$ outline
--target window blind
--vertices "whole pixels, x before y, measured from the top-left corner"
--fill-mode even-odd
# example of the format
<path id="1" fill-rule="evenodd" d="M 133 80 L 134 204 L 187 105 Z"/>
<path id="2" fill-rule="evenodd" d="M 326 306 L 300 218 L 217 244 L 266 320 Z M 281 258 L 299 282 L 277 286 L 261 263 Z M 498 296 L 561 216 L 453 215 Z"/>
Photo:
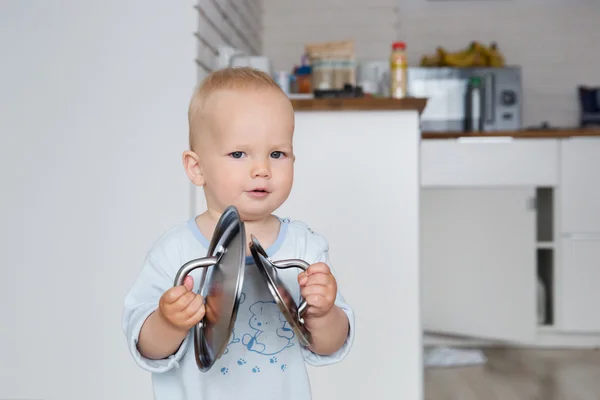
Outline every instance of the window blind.
<path id="1" fill-rule="evenodd" d="M 262 0 L 199 0 L 195 7 L 198 15 L 198 29 L 195 33 L 198 43 L 196 62 L 200 79 L 215 69 L 215 61 L 219 54 L 218 49 L 221 45 L 229 46 L 242 51 L 249 55 L 257 55 L 262 53 Z"/>

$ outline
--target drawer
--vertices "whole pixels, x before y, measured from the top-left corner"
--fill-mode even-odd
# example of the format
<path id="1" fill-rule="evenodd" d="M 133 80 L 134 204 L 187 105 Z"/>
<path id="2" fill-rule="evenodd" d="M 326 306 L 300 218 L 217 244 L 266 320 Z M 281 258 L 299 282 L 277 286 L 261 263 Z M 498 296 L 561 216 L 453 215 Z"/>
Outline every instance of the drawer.
<path id="1" fill-rule="evenodd" d="M 423 187 L 442 186 L 550 186 L 556 186 L 558 181 L 559 143 L 554 139 L 519 139 L 511 140 L 507 138 L 465 138 L 461 139 L 424 139 L 421 143 L 421 183 Z"/>
<path id="2" fill-rule="evenodd" d="M 561 218 L 561 228 L 563 233 L 600 232 L 600 214 L 598 210 L 600 202 L 600 152 L 600 138 L 579 138 L 562 140 L 561 147 L 561 161 L 560 174 L 561 190 L 560 194 L 562 207 Z"/>

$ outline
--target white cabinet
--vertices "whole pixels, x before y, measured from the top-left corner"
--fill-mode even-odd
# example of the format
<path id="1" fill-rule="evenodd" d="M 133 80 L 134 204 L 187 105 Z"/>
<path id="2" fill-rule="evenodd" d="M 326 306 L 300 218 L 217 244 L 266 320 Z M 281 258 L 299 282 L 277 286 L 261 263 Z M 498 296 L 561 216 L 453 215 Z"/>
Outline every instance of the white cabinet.
<path id="1" fill-rule="evenodd" d="M 562 306 L 561 313 L 562 328 L 567 331 L 600 332 L 600 313 L 598 309 L 600 302 L 600 234 L 596 235 L 575 235 L 570 238 L 561 240 L 563 273 L 561 277 L 562 297 Z"/>
<path id="2" fill-rule="evenodd" d="M 423 327 L 426 331 L 491 339 L 529 341 L 536 335 L 536 215 L 533 204 L 536 189 L 527 187 L 517 188 L 503 187 L 499 188 L 427 188 L 421 190 L 421 263 Z"/>
<path id="3" fill-rule="evenodd" d="M 508 138 L 480 138 L 476 137 L 459 140 L 435 139 L 424 140 L 421 145 L 421 182 L 423 187 L 430 187 L 451 186 L 455 187 L 474 186 L 555 186 L 558 180 L 558 141 L 553 139 L 524 139 L 512 140 Z"/>
<path id="4" fill-rule="evenodd" d="M 339 398 L 422 399 L 419 297 L 419 234 L 419 181 L 419 143 L 418 112 L 408 111 L 355 111 L 297 112 L 294 139 L 294 150 L 296 154 L 294 188 L 288 200 L 275 214 L 306 221 L 312 229 L 327 238 L 330 248 L 331 266 L 336 274 L 342 293 L 356 313 L 356 336 L 352 350 L 345 361 L 327 368 L 309 368 L 314 400 Z M 400 136 L 391 126 L 405 133 Z M 375 358 L 377 362 L 364 369 Z"/>
<path id="5" fill-rule="evenodd" d="M 561 214 L 561 272 L 560 276 L 561 298 L 560 302 L 562 327 L 565 331 L 580 332 L 600 332 L 600 314 L 597 310 L 600 300 L 599 284 L 600 280 L 600 138 L 575 138 L 561 141 L 560 185 Z"/>
<path id="6" fill-rule="evenodd" d="M 560 181 L 562 226 L 561 230 L 563 234 L 600 232 L 600 138 L 578 138 L 561 140 Z"/>
<path id="7" fill-rule="evenodd" d="M 586 343 L 600 343 L 600 315 L 597 311 L 600 296 L 600 137 L 561 139 L 526 139 L 490 141 L 484 138 L 464 140 L 424 140 L 421 145 L 421 230 L 422 244 L 421 251 L 423 328 L 428 332 L 523 343 L 540 343 L 555 334 L 555 344 Z"/>

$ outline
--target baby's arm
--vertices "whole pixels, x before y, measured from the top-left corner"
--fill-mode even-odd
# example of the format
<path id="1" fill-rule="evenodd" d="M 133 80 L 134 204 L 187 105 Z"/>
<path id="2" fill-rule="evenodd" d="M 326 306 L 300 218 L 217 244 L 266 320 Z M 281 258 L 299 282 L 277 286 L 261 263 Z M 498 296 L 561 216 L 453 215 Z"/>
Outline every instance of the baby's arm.
<path id="1" fill-rule="evenodd" d="M 338 351 L 345 344 L 349 331 L 349 322 L 346 313 L 341 309 L 334 305 L 327 314 L 321 317 L 313 317 L 309 316 L 305 318 L 306 328 L 310 331 L 313 341 L 309 349 L 315 353 L 321 355 L 330 355 Z"/>
<path id="2" fill-rule="evenodd" d="M 150 359 L 163 359 L 175 353 L 191 328 L 203 318 L 205 310 L 202 297 L 192 291 L 193 287 L 192 277 L 187 276 L 183 285 L 171 288 L 162 295 L 159 301 L 159 308 L 148 317 L 142 326 L 139 337 L 138 348 L 143 356 Z"/>
<path id="3" fill-rule="evenodd" d="M 148 317 L 142 326 L 137 347 L 141 355 L 147 358 L 155 360 L 163 359 L 175 353 L 185 338 L 187 333 L 178 330 L 173 326 L 168 323 L 158 310 Z"/>
<path id="4" fill-rule="evenodd" d="M 139 275 L 125 298 L 123 313 L 123 328 L 127 341 L 128 348 L 137 364 L 149 372 L 163 373 L 175 367 L 186 351 L 190 337 L 189 332 L 186 328 L 202 318 L 204 308 L 200 296 L 190 290 L 193 286 L 192 276 L 188 276 L 184 285 L 173 288 L 173 280 L 181 262 L 178 250 L 169 248 L 169 244 L 159 243 L 148 255 Z"/>

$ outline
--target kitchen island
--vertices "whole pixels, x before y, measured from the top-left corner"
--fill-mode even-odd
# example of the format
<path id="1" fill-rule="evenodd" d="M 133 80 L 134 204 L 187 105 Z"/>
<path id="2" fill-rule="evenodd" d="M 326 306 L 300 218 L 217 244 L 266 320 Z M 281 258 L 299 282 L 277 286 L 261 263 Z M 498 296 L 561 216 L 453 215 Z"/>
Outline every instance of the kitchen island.
<path id="1" fill-rule="evenodd" d="M 296 160 L 295 183 L 290 199 L 277 213 L 283 216 L 307 221 L 313 230 L 325 236 L 329 240 L 331 265 L 338 279 L 341 291 L 356 313 L 356 336 L 352 350 L 343 362 L 329 367 L 309 369 L 314 400 L 337 398 L 422 399 L 422 334 L 419 305 L 419 153 L 420 141 L 419 116 L 425 106 L 426 99 L 359 99 L 326 99 L 292 100 L 296 111 L 295 148 Z"/>

